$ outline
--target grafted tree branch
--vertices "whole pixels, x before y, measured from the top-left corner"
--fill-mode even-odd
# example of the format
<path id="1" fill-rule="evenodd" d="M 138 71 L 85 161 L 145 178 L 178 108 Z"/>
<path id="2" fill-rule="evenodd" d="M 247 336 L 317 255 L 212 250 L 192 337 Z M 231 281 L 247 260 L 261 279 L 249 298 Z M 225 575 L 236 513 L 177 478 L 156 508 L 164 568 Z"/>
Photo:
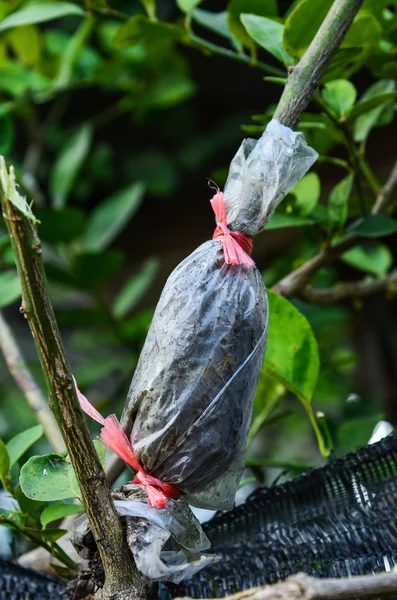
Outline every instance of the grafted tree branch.
<path id="1" fill-rule="evenodd" d="M 22 290 L 22 311 L 29 324 L 46 379 L 50 398 L 50 406 L 61 430 L 78 480 L 84 505 L 101 557 L 105 572 L 105 598 L 123 599 L 127 591 L 134 590 L 134 598 L 145 598 L 145 586 L 136 568 L 126 541 L 123 528 L 117 515 L 106 479 L 77 399 L 75 388 L 46 285 L 41 254 L 41 245 L 36 230 L 34 217 L 25 199 L 20 196 L 16 188 L 14 173 L 12 166 L 8 174 L 3 157 L 0 161 L 1 203 L 3 214 L 13 249 Z"/>

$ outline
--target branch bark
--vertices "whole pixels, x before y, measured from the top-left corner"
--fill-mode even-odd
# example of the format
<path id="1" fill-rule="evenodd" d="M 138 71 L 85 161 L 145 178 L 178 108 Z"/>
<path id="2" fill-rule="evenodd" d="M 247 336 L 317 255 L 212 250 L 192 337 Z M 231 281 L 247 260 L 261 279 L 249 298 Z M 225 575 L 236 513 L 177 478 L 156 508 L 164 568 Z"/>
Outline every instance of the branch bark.
<path id="1" fill-rule="evenodd" d="M 397 573 L 384 573 L 368 576 L 356 576 L 339 579 L 317 579 L 302 573 L 300 573 L 289 578 L 284 582 L 258 588 L 254 588 L 226 597 L 225 600 L 354 600 L 387 596 L 397 592 Z M 186 598 L 182 600 L 191 600 Z"/>
<path id="2" fill-rule="evenodd" d="M 341 43 L 353 20 L 362 4 L 363 0 L 335 0 L 328 14 L 306 52 L 297 65 L 293 68 L 286 85 L 274 116 L 278 121 L 292 129 L 296 129 L 302 114 L 309 103 L 331 59 Z"/>
<path id="3" fill-rule="evenodd" d="M 11 330 L 4 319 L 0 310 L 0 346 L 9 370 L 15 381 L 23 393 L 28 404 L 34 412 L 37 420 L 43 427 L 44 433 L 51 446 L 56 453 L 61 453 L 65 451 L 65 445 L 57 423 L 49 408 L 45 398 L 27 366 L 25 362 L 20 349 Z"/>
<path id="4" fill-rule="evenodd" d="M 345 252 L 359 243 L 362 238 L 355 234 L 346 234 L 340 241 L 333 245 L 324 245 L 319 252 L 300 267 L 286 276 L 273 286 L 272 290 L 286 297 L 301 296 L 303 290 L 319 269 L 328 264 Z M 386 212 L 396 199 L 397 193 L 397 160 L 387 181 L 379 192 L 376 200 L 371 212 L 372 216 Z"/>
<path id="5" fill-rule="evenodd" d="M 1 195 L 2 210 L 14 253 L 22 290 L 22 312 L 27 320 L 33 336 L 48 386 L 51 408 L 62 432 L 80 487 L 84 505 L 101 557 L 106 576 L 104 598 L 145 598 L 144 584 L 135 566 L 125 538 L 124 531 L 115 509 L 106 479 L 78 402 L 75 389 L 46 285 L 41 254 L 41 245 L 36 230 L 34 217 L 25 199 L 21 197 L 16 189 L 13 167 L 8 174 L 2 157 L 0 163 Z"/>

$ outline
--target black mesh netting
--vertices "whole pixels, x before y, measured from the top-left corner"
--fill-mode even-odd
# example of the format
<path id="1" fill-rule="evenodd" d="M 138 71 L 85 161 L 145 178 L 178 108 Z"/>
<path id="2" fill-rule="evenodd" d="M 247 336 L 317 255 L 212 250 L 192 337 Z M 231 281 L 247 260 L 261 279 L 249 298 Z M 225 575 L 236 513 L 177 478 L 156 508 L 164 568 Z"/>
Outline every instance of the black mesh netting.
<path id="1" fill-rule="evenodd" d="M 221 556 L 222 560 L 197 574 L 191 581 L 186 582 L 188 594 L 194 597 L 217 597 L 262 584 L 275 582 L 299 571 L 321 577 L 339 577 L 358 574 L 369 574 L 390 569 L 397 560 L 397 433 L 393 433 L 379 443 L 364 447 L 332 462 L 324 467 L 312 470 L 281 485 L 256 490 L 244 504 L 227 513 L 220 514 L 203 526 L 212 544 L 211 550 Z"/>
<path id="2" fill-rule="evenodd" d="M 187 593 L 194 597 L 218 597 L 261 584 L 274 582 L 299 571 L 321 577 L 338 577 L 359 574 L 369 574 L 390 569 L 397 561 L 397 432 L 381 441 L 335 460 L 324 467 L 312 470 L 283 484 L 270 488 L 259 488 L 243 505 L 219 515 L 203 526 L 212 544 L 212 551 L 221 556 L 222 560 L 197 574 L 192 580 L 186 582 Z M 0 561 L 0 600 L 41 600 L 58 598 L 59 590 L 54 582 L 22 568 Z"/>

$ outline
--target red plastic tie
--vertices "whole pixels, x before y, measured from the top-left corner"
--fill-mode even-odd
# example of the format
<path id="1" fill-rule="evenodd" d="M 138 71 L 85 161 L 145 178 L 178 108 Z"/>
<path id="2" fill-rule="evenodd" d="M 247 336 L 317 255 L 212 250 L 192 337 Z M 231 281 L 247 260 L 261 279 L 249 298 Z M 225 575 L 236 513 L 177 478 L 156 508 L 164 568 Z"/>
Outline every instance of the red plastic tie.
<path id="1" fill-rule="evenodd" d="M 252 238 L 240 232 L 235 232 L 231 230 L 227 226 L 223 192 L 218 191 L 210 201 L 217 220 L 217 226 L 214 232 L 212 239 L 221 241 L 223 245 L 225 263 L 233 265 L 244 264 L 249 268 L 254 267 L 255 263 L 250 256 L 253 246 Z"/>
<path id="2" fill-rule="evenodd" d="M 147 491 L 149 505 L 158 508 L 166 508 L 167 504 L 167 498 L 178 499 L 182 492 L 171 484 L 163 482 L 151 475 L 147 474 L 139 463 L 134 454 L 132 445 L 129 439 L 117 418 L 116 415 L 110 415 L 105 419 L 92 405 L 88 400 L 80 391 L 75 380 L 74 381 L 79 402 L 83 411 L 103 426 L 99 437 L 102 442 L 120 458 L 132 467 L 137 473 L 132 481 Z"/>

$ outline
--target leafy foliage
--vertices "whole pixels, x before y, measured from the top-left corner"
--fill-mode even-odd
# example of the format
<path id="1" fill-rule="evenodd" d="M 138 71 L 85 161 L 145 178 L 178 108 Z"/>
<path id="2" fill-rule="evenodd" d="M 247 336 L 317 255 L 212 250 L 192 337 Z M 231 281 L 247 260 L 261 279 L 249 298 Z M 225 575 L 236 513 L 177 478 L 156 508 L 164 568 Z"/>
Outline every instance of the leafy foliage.
<path id="1" fill-rule="evenodd" d="M 165 275 L 196 243 L 196 183 L 209 175 L 220 185 L 224 182 L 228 163 L 241 138 L 240 124 L 248 135 L 260 136 L 274 112 L 274 105 L 292 69 L 309 46 L 333 1 L 305 0 L 293 2 L 287 12 L 277 0 L 229 0 L 223 12 L 212 12 L 211 4 L 193 0 L 93 2 L 0 0 L 0 151 L 14 164 L 28 200 L 34 199 L 49 287 L 60 326 L 66 331 L 67 349 L 77 381 L 92 392 L 98 405 L 119 413 Z M 383 155 L 383 148 L 371 150 L 394 120 L 397 100 L 396 1 L 365 0 L 348 34 L 330 64 L 298 129 L 320 154 L 320 160 L 284 200 L 267 227 L 267 240 L 277 240 L 276 250 L 267 253 L 263 275 L 268 287 L 347 234 L 358 234 L 360 243 L 317 273 L 312 282 L 313 288 L 328 289 L 341 281 L 366 277 L 371 281 L 387 277 L 394 265 L 393 251 L 397 222 L 390 214 L 370 214 L 387 172 L 370 167 L 376 154 Z M 359 319 L 362 301 L 327 307 L 316 307 L 294 297 L 291 302 L 269 291 L 270 321 L 268 348 L 253 412 L 248 460 L 257 477 L 262 477 L 266 464 L 285 465 L 292 474 L 317 456 L 312 427 L 323 455 L 330 455 L 329 429 L 336 453 L 365 442 L 379 415 L 379 398 L 364 390 L 362 400 L 351 395 L 356 389 L 355 369 L 361 358 L 352 347 L 352 317 Z M 0 482 L 16 501 L 16 510 L 0 509 L 0 522 L 31 542 L 44 545 L 71 568 L 55 541 L 63 534 L 56 521 L 81 510 L 81 505 L 69 503 L 81 493 L 68 457 L 53 454 L 5 370 L 0 384 L 8 419 L 0 433 L 9 443 L 0 442 Z M 14 321 L 20 290 L 10 244 L 2 226 L 0 238 L 0 305 Z M 216 68 L 220 89 L 210 90 L 211 110 L 203 116 L 207 69 Z M 175 200 L 184 217 L 183 227 L 174 224 Z M 38 364 L 29 353 L 29 361 L 42 386 Z M 226 80 L 220 70 L 232 69 L 233 59 L 237 70 Z M 32 444 L 37 454 L 27 460 L 19 473 L 19 463 L 30 455 Z M 240 84 L 245 62 L 249 78 Z M 19 423 L 24 422 L 28 428 L 21 433 Z"/>

